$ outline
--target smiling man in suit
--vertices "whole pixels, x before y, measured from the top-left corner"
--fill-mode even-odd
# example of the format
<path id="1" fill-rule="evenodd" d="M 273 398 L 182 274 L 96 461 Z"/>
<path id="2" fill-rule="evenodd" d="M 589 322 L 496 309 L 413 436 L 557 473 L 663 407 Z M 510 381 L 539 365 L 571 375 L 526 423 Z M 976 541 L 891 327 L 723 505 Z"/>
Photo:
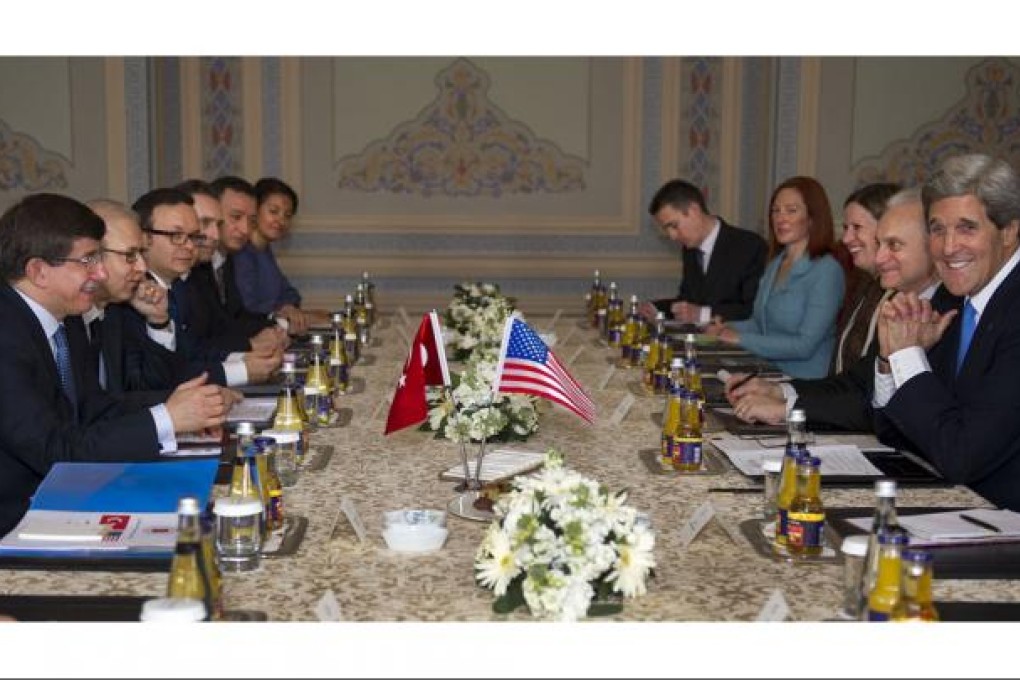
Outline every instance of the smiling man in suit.
<path id="1" fill-rule="evenodd" d="M 1020 511 L 1020 378 L 1020 280 L 1018 238 L 1020 227 L 1020 177 L 1008 163 L 979 153 L 948 158 L 923 187 L 922 192 L 931 253 L 945 288 L 964 299 L 961 307 L 940 316 L 929 303 L 915 295 L 901 295 L 883 303 L 878 329 L 880 349 L 875 372 L 876 425 L 881 439 L 898 443 L 902 440 L 936 466 L 950 482 L 965 484 L 998 506 Z"/>
<path id="2" fill-rule="evenodd" d="M 160 451 L 177 448 L 174 433 L 197 431 L 222 424 L 226 407 L 218 387 L 204 384 L 205 375 L 180 386 L 165 403 L 149 408 L 132 408 L 102 390 L 88 360 L 88 348 L 65 328 L 65 318 L 82 314 L 92 307 L 97 288 L 107 277 L 101 243 L 105 229 L 103 221 L 86 206 L 70 198 L 54 194 L 33 194 L 19 201 L 0 216 L 0 369 L 5 388 L 0 391 L 0 536 L 11 530 L 26 511 L 32 494 L 55 461 L 121 461 L 155 459 Z"/>
<path id="3" fill-rule="evenodd" d="M 696 186 L 676 178 L 660 188 L 650 201 L 649 212 L 669 239 L 681 245 L 683 274 L 677 297 L 641 303 L 641 315 L 651 321 L 659 310 L 678 321 L 705 326 L 714 316 L 726 321 L 747 319 L 751 314 L 754 300 L 765 266 L 766 244 L 759 235 L 730 225 L 709 212 L 703 194 Z"/>

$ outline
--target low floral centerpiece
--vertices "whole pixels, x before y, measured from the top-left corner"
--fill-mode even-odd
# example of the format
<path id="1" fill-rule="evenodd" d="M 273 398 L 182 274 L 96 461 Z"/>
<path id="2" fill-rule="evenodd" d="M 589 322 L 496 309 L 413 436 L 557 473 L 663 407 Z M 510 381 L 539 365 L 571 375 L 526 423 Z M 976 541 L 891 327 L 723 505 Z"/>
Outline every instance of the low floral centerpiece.
<path id="1" fill-rule="evenodd" d="M 496 597 L 493 607 L 497 613 L 507 613 L 526 603 L 534 617 L 571 622 L 587 615 L 612 613 L 621 607 L 619 603 L 604 605 L 612 596 L 635 597 L 646 593 L 646 582 L 654 568 L 654 535 L 648 523 L 640 520 L 637 511 L 626 504 L 626 492 L 610 493 L 604 486 L 564 466 L 562 455 L 551 448 L 547 453 L 544 467 L 537 473 L 515 477 L 512 490 L 500 497 L 495 506 L 495 517 L 477 551 L 474 564 L 477 583 L 493 590 Z"/>
<path id="2" fill-rule="evenodd" d="M 462 371 L 450 377 L 452 383 L 448 398 L 445 391 L 439 388 L 429 388 L 429 416 L 421 428 L 436 432 L 436 438 L 443 437 L 457 443 L 523 441 L 539 429 L 538 421 L 537 398 L 521 394 L 492 394 L 492 386 L 498 362 L 498 347 L 477 350 L 465 363 Z"/>

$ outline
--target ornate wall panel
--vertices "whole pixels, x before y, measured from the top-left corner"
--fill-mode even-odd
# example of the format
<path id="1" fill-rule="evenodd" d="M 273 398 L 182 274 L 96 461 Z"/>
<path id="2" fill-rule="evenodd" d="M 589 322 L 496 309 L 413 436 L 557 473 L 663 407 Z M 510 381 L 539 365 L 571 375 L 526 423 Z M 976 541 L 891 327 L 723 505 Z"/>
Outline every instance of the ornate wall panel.
<path id="1" fill-rule="evenodd" d="M 103 59 L 59 57 L 0 57 L 0 211 L 6 208 L 28 193 L 43 191 L 56 191 L 84 199 L 110 194 L 110 175 L 123 176 L 125 167 L 110 155 L 118 143 L 123 143 L 123 127 L 119 138 L 111 141 L 106 116 L 108 102 L 107 71 Z M 124 86 L 122 82 L 115 85 L 122 96 Z"/>
<path id="2" fill-rule="evenodd" d="M 531 308 L 576 307 L 595 267 L 619 281 L 623 293 L 664 294 L 676 286 L 676 254 L 649 226 L 645 216 L 644 150 L 658 143 L 656 129 L 649 133 L 642 120 L 643 83 L 642 60 L 606 58 L 543 59 L 539 58 L 449 59 L 301 59 L 298 64 L 283 59 L 280 70 L 280 119 L 284 121 L 280 154 L 284 177 L 298 185 L 302 207 L 293 236 L 279 248 L 281 264 L 310 297 L 331 305 L 365 268 L 412 305 L 445 304 L 453 283 L 464 278 L 496 279 Z M 514 70 L 544 74 L 535 91 L 526 89 L 535 78 L 513 78 Z M 301 107 L 294 110 L 293 97 L 300 96 Z"/>
<path id="3" fill-rule="evenodd" d="M 891 142 L 880 155 L 864 158 L 854 166 L 853 175 L 858 185 L 876 181 L 895 181 L 910 185 L 922 183 L 947 156 L 977 152 L 1000 156 L 1015 166 L 1020 168 L 1020 70 L 1016 63 L 1000 58 L 983 60 L 968 71 L 965 78 L 965 94 L 937 119 L 920 125 L 909 137 Z"/>

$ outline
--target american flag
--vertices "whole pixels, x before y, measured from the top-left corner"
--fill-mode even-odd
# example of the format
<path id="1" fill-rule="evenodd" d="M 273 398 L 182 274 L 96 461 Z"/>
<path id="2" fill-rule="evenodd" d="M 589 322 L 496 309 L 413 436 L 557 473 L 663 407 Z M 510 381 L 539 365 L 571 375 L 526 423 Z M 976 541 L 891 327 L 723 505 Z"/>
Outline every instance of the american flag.
<path id="1" fill-rule="evenodd" d="M 594 423 L 595 407 L 591 399 L 579 384 L 567 372 L 559 361 L 542 340 L 527 324 L 515 317 L 510 317 L 506 322 L 498 367 L 493 387 L 493 393 L 521 393 L 542 397 L 562 405 L 590 423 Z"/>

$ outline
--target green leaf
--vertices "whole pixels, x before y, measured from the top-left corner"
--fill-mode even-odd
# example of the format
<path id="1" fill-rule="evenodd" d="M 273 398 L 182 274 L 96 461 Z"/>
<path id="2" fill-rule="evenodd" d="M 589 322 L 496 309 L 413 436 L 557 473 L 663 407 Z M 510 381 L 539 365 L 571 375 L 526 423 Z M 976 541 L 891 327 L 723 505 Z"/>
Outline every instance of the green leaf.
<path id="1" fill-rule="evenodd" d="M 493 603 L 493 611 L 498 614 L 509 614 L 519 607 L 525 604 L 522 588 L 523 577 L 518 577 L 511 581 L 505 594 L 497 598 Z"/>

